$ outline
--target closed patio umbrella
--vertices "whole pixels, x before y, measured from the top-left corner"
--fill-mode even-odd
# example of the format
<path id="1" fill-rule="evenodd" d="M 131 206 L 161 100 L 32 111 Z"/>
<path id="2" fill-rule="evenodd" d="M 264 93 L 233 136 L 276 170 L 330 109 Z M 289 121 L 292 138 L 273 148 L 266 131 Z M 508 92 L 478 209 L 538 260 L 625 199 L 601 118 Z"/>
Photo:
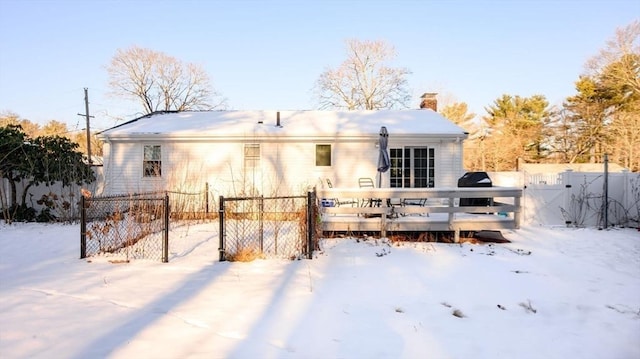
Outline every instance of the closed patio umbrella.
<path id="1" fill-rule="evenodd" d="M 390 167 L 390 159 L 389 154 L 387 149 L 388 145 L 388 132 L 385 126 L 382 126 L 380 130 L 379 143 L 379 153 L 377 169 L 378 173 L 378 188 L 381 188 L 382 173 L 388 171 Z"/>

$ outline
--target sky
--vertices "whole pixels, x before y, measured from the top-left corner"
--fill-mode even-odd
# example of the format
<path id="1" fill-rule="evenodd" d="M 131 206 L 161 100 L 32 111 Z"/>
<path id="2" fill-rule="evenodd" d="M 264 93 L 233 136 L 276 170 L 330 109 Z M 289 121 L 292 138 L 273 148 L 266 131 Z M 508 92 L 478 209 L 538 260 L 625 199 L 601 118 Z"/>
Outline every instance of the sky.
<path id="1" fill-rule="evenodd" d="M 0 352 L 5 359 L 92 358 L 262 358 L 303 359 L 420 358 L 449 359 L 540 358 L 623 359 L 640 358 L 640 231 L 630 228 L 598 229 L 526 226 L 516 231 L 502 231 L 512 243 L 500 244 L 394 243 L 385 238 L 324 238 L 311 260 L 260 259 L 249 262 L 218 262 L 218 224 L 214 222 L 175 226 L 169 233 L 169 261 L 132 259 L 124 254 L 138 252 L 135 248 L 79 260 L 79 224 L 0 223 Z"/>
<path id="2" fill-rule="evenodd" d="M 320 74 L 328 68 L 335 68 L 346 58 L 345 43 L 346 39 L 381 40 L 394 47 L 398 56 L 389 65 L 409 69 L 408 82 L 415 107 L 423 92 L 439 92 L 441 104 L 454 101 L 467 103 L 471 112 L 483 116 L 485 107 L 504 94 L 524 96 L 545 95 L 551 105 L 561 104 L 563 99 L 574 94 L 574 84 L 588 59 L 597 54 L 614 35 L 616 30 L 640 18 L 640 2 L 633 0 L 483 1 L 353 0 L 306 1 L 302 0 L 168 1 L 0 0 L 0 112 L 12 112 L 39 124 L 54 120 L 67 123 L 70 129 L 84 129 L 84 88 L 88 88 L 92 126 L 96 131 L 142 115 L 139 105 L 109 95 L 106 67 L 117 50 L 137 46 L 166 53 L 184 62 L 201 65 L 210 76 L 215 90 L 223 95 L 230 110 L 295 110 L 318 109 L 312 90 Z"/>

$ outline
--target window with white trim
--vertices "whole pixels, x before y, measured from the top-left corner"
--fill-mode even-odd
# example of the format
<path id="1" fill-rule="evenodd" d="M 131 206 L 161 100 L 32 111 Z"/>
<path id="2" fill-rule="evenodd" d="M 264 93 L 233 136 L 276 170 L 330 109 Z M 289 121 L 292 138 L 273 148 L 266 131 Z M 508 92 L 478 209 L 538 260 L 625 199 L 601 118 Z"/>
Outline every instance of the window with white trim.
<path id="1" fill-rule="evenodd" d="M 144 145 L 143 164 L 143 177 L 161 177 L 162 172 L 161 159 L 161 145 Z"/>
<path id="2" fill-rule="evenodd" d="M 244 162 L 245 168 L 259 168 L 260 164 L 260 144 L 244 144 Z"/>
<path id="3" fill-rule="evenodd" d="M 315 159 L 315 166 L 332 166 L 331 149 L 331 144 L 316 144 Z"/>

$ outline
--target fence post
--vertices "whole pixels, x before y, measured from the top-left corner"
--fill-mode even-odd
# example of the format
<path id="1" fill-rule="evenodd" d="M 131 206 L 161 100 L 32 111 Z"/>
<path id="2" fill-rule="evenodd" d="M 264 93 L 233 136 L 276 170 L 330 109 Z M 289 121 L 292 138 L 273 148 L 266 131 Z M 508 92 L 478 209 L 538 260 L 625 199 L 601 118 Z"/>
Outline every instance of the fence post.
<path id="1" fill-rule="evenodd" d="M 454 213 L 453 210 L 455 198 L 450 196 L 448 199 L 449 203 L 448 205 L 450 208 L 448 215 L 448 224 L 449 228 L 453 228 Z"/>
<path id="2" fill-rule="evenodd" d="M 386 238 L 387 234 L 386 232 L 387 222 L 387 215 L 389 212 L 389 207 L 387 206 L 388 200 L 381 200 L 380 205 L 382 207 L 385 209 L 385 212 L 381 214 L 380 219 L 381 232 L 380 235 L 381 238 Z"/>
<path id="3" fill-rule="evenodd" d="M 259 199 L 258 205 L 259 227 L 259 237 L 260 249 L 260 253 L 264 253 L 264 195 L 261 195 Z M 276 238 L 275 247 L 275 252 L 277 255 L 277 240 Z"/>
<path id="4" fill-rule="evenodd" d="M 604 229 L 608 229 L 608 213 L 609 209 L 608 200 L 609 200 L 608 189 L 609 172 L 608 167 L 608 154 L 604 153 L 604 182 L 603 186 L 604 186 L 603 190 L 604 194 L 603 212 L 604 224 Z"/>
<path id="5" fill-rule="evenodd" d="M 630 226 L 631 223 L 630 218 L 630 212 L 632 209 L 632 197 L 631 193 L 629 189 L 630 184 L 629 171 L 628 169 L 623 169 L 622 172 L 623 188 L 622 195 L 620 201 L 622 205 L 626 210 L 626 213 L 624 221 L 624 226 Z"/>
<path id="6" fill-rule="evenodd" d="M 572 174 L 572 169 L 567 169 L 562 174 L 562 181 L 564 185 L 565 190 L 563 191 L 564 197 L 563 201 L 564 203 L 565 209 L 569 214 L 571 211 L 571 199 L 573 179 Z M 565 225 L 569 226 L 570 224 L 577 225 L 573 222 L 565 217 Z"/>
<path id="7" fill-rule="evenodd" d="M 167 264 L 168 260 L 169 235 L 169 221 L 170 213 L 169 200 L 169 196 L 166 192 L 163 202 L 164 212 L 164 228 L 163 249 L 162 262 Z"/>
<path id="8" fill-rule="evenodd" d="M 86 200 L 84 195 L 82 195 L 81 198 L 81 216 L 80 220 L 81 228 L 80 227 L 81 234 L 80 257 L 81 259 L 86 258 L 86 205 L 85 207 Z"/>
<path id="9" fill-rule="evenodd" d="M 205 219 L 208 219 L 209 211 L 209 185 L 207 181 L 205 184 Z"/>
<path id="10" fill-rule="evenodd" d="M 314 205 L 316 196 L 315 187 L 313 191 L 308 191 L 307 196 L 307 255 L 307 259 L 313 259 L 313 241 L 315 230 L 315 207 Z"/>
<path id="11" fill-rule="evenodd" d="M 521 217 L 521 196 L 516 195 L 514 199 L 515 212 L 513 213 L 514 217 L 514 225 L 515 229 L 520 229 L 520 224 L 521 220 L 520 215 Z M 521 194 L 523 195 L 522 191 Z"/>
<path id="12" fill-rule="evenodd" d="M 225 229 L 224 225 L 225 219 L 225 211 L 224 196 L 220 195 L 219 198 L 219 211 L 218 215 L 219 225 L 219 261 L 225 261 L 225 254 L 224 256 L 225 250 L 224 246 L 225 244 Z"/>

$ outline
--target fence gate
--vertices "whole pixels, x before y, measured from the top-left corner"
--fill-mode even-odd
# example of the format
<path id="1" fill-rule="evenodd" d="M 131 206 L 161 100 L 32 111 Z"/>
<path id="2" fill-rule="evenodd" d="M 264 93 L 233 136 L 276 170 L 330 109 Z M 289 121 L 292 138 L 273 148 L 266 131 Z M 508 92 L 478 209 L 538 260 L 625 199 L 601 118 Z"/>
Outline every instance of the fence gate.
<path id="1" fill-rule="evenodd" d="M 315 193 L 309 192 L 307 196 L 269 197 L 244 197 L 226 198 L 220 195 L 219 204 L 220 244 L 220 261 L 231 260 L 242 260 L 242 257 L 257 257 L 261 256 L 293 259 L 306 255 L 310 260 L 315 241 Z"/>
<path id="2" fill-rule="evenodd" d="M 157 259 L 168 263 L 169 202 L 168 194 L 151 193 L 109 197 L 81 197 L 81 258 L 99 255 L 106 255 L 120 260 L 141 259 Z"/>
<path id="3" fill-rule="evenodd" d="M 567 205 L 565 199 L 565 193 L 566 189 L 564 185 L 552 184 L 554 185 L 540 184 L 530 184 L 525 186 L 523 194 L 523 218 L 525 223 L 532 224 L 565 225 L 565 219 L 562 211 Z"/>

